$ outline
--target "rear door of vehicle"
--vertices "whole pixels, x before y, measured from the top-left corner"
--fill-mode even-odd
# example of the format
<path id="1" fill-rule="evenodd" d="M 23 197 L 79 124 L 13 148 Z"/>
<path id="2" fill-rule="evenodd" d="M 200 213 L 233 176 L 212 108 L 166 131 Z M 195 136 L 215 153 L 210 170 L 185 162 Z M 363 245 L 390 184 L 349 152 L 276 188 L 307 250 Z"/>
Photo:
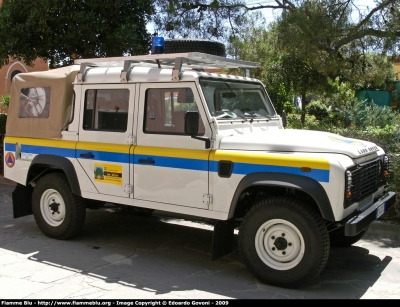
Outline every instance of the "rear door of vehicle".
<path id="1" fill-rule="evenodd" d="M 134 85 L 120 84 L 106 84 L 98 85 L 82 85 L 82 96 L 84 100 L 81 104 L 81 108 L 79 134 L 79 140 L 76 150 L 76 157 L 86 173 L 88 179 L 93 183 L 100 194 L 105 194 L 125 197 L 129 197 L 127 186 L 131 184 L 130 179 L 129 166 L 130 160 L 129 151 L 132 144 L 132 129 L 134 117 L 134 96 L 135 94 Z"/>

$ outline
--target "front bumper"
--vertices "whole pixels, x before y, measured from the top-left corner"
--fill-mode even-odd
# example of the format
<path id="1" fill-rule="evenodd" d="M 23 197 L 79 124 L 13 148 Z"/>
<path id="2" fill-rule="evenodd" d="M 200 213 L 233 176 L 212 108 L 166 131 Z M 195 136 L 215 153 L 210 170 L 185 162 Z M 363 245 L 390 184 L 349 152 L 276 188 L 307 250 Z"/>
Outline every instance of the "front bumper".
<path id="1" fill-rule="evenodd" d="M 396 199 L 396 193 L 392 192 L 388 192 L 385 196 L 376 201 L 376 202 L 364 211 L 359 212 L 345 223 L 345 236 L 354 236 L 356 235 L 370 224 L 377 219 L 383 214 L 395 203 Z"/>

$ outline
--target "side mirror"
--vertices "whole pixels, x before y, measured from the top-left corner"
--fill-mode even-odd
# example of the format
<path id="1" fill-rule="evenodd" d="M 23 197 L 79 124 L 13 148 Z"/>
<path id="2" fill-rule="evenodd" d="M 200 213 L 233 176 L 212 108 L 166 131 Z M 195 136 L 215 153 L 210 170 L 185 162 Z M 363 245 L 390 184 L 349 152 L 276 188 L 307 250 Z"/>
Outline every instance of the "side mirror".
<path id="1" fill-rule="evenodd" d="M 189 111 L 185 113 L 185 122 L 184 124 L 185 134 L 189 135 L 194 136 L 198 134 L 199 122 L 199 113 L 195 111 Z"/>
<path id="2" fill-rule="evenodd" d="M 211 147 L 211 142 L 209 138 L 204 136 L 197 136 L 199 127 L 199 122 L 200 116 L 198 112 L 196 111 L 189 111 L 185 113 L 185 123 L 184 121 L 185 127 L 185 134 L 190 135 L 192 138 L 206 142 L 205 143 L 205 148 L 208 149 Z"/>
<path id="3" fill-rule="evenodd" d="M 283 110 L 282 115 L 282 119 L 283 127 L 286 128 L 287 124 L 287 119 L 286 112 L 287 111 Z"/>

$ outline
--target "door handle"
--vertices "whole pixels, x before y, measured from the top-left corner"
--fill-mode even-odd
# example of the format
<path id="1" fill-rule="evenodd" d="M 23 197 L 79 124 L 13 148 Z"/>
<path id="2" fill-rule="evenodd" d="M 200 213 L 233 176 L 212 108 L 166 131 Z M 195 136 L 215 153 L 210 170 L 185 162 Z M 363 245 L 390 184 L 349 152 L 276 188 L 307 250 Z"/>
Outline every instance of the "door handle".
<path id="1" fill-rule="evenodd" d="M 141 164 L 150 165 L 154 165 L 155 163 L 156 162 L 152 159 L 140 159 L 137 161 Z"/>
<path id="2" fill-rule="evenodd" d="M 82 158 L 89 159 L 93 159 L 94 157 L 94 155 L 90 153 L 85 153 L 87 154 L 80 154 L 81 159 Z"/>

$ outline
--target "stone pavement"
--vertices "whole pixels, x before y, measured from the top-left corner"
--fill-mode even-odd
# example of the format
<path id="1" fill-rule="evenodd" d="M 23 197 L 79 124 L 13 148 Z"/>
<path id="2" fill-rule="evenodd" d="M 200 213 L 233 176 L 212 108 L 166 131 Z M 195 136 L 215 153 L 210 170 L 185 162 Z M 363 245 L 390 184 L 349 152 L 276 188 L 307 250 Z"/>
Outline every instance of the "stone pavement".
<path id="1" fill-rule="evenodd" d="M 43 235 L 36 225 L 33 216 L 12 219 L 11 193 L 14 185 L 3 179 L 0 184 L 0 299 L 146 299 L 150 300 L 175 299 L 367 299 L 400 299 L 400 253 L 399 226 L 375 221 L 364 239 L 347 249 L 332 248 L 326 267 L 319 277 L 309 285 L 300 289 L 286 289 L 269 286 L 258 282 L 246 269 L 237 250 L 229 255 L 211 262 L 211 226 L 158 216 L 144 217 L 122 213 L 110 206 L 97 210 L 88 210 L 83 233 L 75 239 L 64 241 L 54 240 Z"/>

